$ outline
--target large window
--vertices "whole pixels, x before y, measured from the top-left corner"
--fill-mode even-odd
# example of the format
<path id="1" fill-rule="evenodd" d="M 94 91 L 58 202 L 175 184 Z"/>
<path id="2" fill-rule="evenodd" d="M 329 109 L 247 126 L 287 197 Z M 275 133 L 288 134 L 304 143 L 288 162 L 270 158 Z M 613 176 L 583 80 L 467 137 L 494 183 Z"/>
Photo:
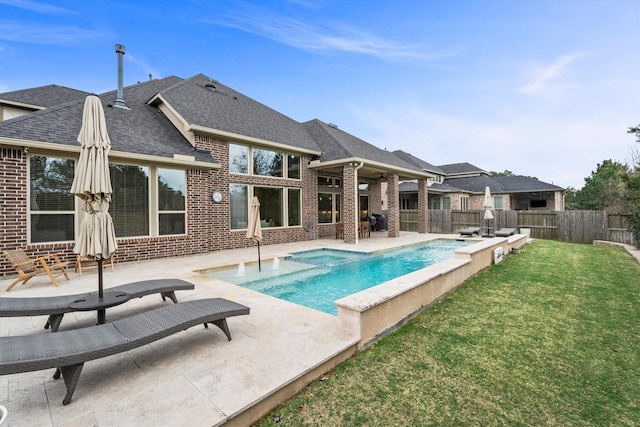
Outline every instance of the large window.
<path id="1" fill-rule="evenodd" d="M 116 237 L 142 237 L 186 233 L 186 172 L 182 170 L 144 166 L 109 163 L 113 191 L 109 212 L 113 220 Z M 29 199 L 30 243 L 73 241 L 76 233 L 75 227 L 82 219 L 81 203 L 76 203 L 75 197 L 69 193 L 75 173 L 73 160 L 60 158 L 31 155 L 29 159 Z"/>
<path id="2" fill-rule="evenodd" d="M 340 194 L 330 193 L 318 193 L 318 223 L 325 223 L 340 222 L 341 198 Z"/>
<path id="3" fill-rule="evenodd" d="M 230 222 L 231 229 L 246 229 L 248 224 L 248 210 L 249 206 L 248 197 L 248 185 L 232 184 L 230 186 L 230 216 L 231 224 Z"/>
<path id="4" fill-rule="evenodd" d="M 158 168 L 158 195 L 159 235 L 180 234 L 185 234 L 186 203 L 185 199 L 186 193 L 186 175 L 184 170 L 166 169 Z"/>
<path id="5" fill-rule="evenodd" d="M 253 171 L 254 175 L 278 177 L 283 177 L 283 153 L 269 150 L 253 148 Z"/>
<path id="6" fill-rule="evenodd" d="M 230 143 L 229 146 L 229 169 L 231 173 L 248 174 L 271 177 L 295 179 L 301 179 L 301 159 L 299 155 L 266 149 Z"/>
<path id="7" fill-rule="evenodd" d="M 149 183 L 149 168 L 140 166 L 116 164 L 110 164 L 110 171 L 113 190 L 112 200 L 109 211 L 113 219 L 114 226 L 117 237 L 149 236 L 150 232 L 149 225 Z"/>
<path id="8" fill-rule="evenodd" d="M 232 230 L 246 229 L 248 224 L 248 215 L 250 202 L 253 200 L 253 196 L 257 197 L 260 203 L 260 209 L 261 227 L 266 228 L 289 226 L 299 226 L 301 223 L 301 193 L 300 189 L 278 187 L 252 186 L 240 184 L 230 184 L 230 225 Z M 250 198 L 249 194 L 254 194 Z"/>
<path id="9" fill-rule="evenodd" d="M 74 160 L 39 156 L 30 156 L 29 187 L 30 242 L 34 243 L 62 241 L 70 241 L 74 239 L 74 232 L 75 206 L 74 197 L 69 192 L 74 178 Z"/>
<path id="10" fill-rule="evenodd" d="M 243 145 L 231 144 L 229 146 L 229 167 L 231 173 L 237 173 L 248 174 L 248 157 L 249 159 L 248 151 L 248 147 Z"/>

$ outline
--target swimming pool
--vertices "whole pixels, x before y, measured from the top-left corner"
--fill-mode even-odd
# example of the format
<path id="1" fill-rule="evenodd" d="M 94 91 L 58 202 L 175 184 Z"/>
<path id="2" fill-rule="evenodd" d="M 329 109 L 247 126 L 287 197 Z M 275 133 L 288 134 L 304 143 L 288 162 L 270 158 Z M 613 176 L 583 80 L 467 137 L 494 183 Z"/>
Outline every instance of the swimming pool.
<path id="1" fill-rule="evenodd" d="M 338 265 L 314 265 L 286 259 L 270 265 L 263 263 L 261 273 L 256 265 L 247 266 L 242 275 L 237 267 L 209 272 L 207 274 L 226 281 L 285 300 L 331 314 L 336 315 L 337 309 L 333 301 L 368 288 L 445 260 L 452 257 L 455 250 L 476 242 L 443 239 L 368 255 L 355 262 L 351 262 Z M 291 254 L 292 260 L 305 252 Z"/>

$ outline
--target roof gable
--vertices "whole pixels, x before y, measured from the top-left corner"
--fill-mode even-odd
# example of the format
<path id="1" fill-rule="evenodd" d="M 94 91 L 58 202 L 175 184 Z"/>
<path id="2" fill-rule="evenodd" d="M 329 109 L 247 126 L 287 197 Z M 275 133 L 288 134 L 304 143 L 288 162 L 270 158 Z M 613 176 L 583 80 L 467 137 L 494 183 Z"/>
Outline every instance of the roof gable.
<path id="1" fill-rule="evenodd" d="M 202 74 L 198 74 L 173 86 L 162 89 L 159 93 L 163 100 L 181 116 L 189 125 L 202 127 L 227 133 L 254 138 L 265 141 L 278 143 L 313 151 L 320 153 L 320 149 L 300 123 Z"/>
<path id="2" fill-rule="evenodd" d="M 414 156 L 411 154 L 401 150 L 396 150 L 392 153 L 409 163 L 411 163 L 425 171 L 432 172 L 443 175 L 446 173 L 442 169 L 423 160 L 419 158 Z"/>
<path id="3" fill-rule="evenodd" d="M 322 154 L 320 160 L 324 162 L 347 159 L 358 158 L 410 170 L 421 171 L 421 169 L 413 164 L 405 161 L 397 156 L 393 153 L 379 148 L 338 128 L 337 126 L 328 124 L 316 119 L 303 123 L 305 128 L 314 139 L 322 150 Z"/>
<path id="4" fill-rule="evenodd" d="M 466 162 L 461 163 L 457 163 L 444 165 L 441 165 L 438 167 L 446 173 L 444 174 L 451 175 L 474 174 L 475 175 L 483 173 L 484 174 L 489 174 L 486 171 L 476 166 Z"/>

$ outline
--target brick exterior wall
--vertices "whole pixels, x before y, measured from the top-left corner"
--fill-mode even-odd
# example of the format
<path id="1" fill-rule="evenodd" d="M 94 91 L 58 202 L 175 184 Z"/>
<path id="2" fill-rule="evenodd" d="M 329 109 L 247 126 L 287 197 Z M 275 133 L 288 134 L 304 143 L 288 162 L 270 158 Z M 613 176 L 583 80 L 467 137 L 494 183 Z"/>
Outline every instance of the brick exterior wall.
<path id="1" fill-rule="evenodd" d="M 355 197 L 355 192 L 357 188 L 357 182 L 355 174 L 356 173 L 354 165 L 352 163 L 344 164 L 342 180 L 343 188 L 342 215 L 342 220 L 344 223 L 344 241 L 347 243 L 355 244 L 357 239 L 356 222 L 359 218 L 359 213 L 357 210 L 358 202 Z M 346 208 L 351 206 L 351 209 Z"/>
<path id="2" fill-rule="evenodd" d="M 419 179 L 418 182 L 418 233 L 427 233 L 429 229 L 429 221 L 428 198 L 428 183 L 426 179 Z"/>
<path id="3" fill-rule="evenodd" d="M 115 255 L 115 263 L 204 253 L 220 250 L 252 246 L 256 244 L 246 238 L 244 230 L 230 231 L 229 194 L 229 183 L 301 188 L 301 226 L 269 229 L 263 229 L 263 244 L 273 244 L 318 239 L 317 216 L 317 173 L 307 167 L 311 156 L 301 155 L 301 180 L 239 175 L 230 176 L 228 162 L 229 142 L 196 134 L 196 148 L 211 151 L 214 158 L 221 166 L 221 170 L 208 170 L 190 169 L 186 171 L 187 208 L 187 224 L 186 235 L 130 238 L 118 238 L 118 249 Z M 27 154 L 19 149 L 0 148 L 0 222 L 2 229 L 0 236 L 0 250 L 23 248 L 31 258 L 54 252 L 61 252 L 61 258 L 75 264 L 76 257 L 73 251 L 74 242 L 28 244 L 27 234 L 28 208 L 27 192 L 28 184 Z M 15 275 L 15 271 L 2 256 L 0 263 L 0 276 Z M 212 189 L 220 189 L 224 195 L 223 203 L 214 203 L 210 196 Z"/>
<path id="4" fill-rule="evenodd" d="M 388 204 L 387 209 L 388 213 L 387 217 L 388 221 L 388 237 L 399 237 L 400 233 L 400 220 L 399 197 L 399 176 L 396 174 L 389 174 L 388 179 L 387 194 Z"/>

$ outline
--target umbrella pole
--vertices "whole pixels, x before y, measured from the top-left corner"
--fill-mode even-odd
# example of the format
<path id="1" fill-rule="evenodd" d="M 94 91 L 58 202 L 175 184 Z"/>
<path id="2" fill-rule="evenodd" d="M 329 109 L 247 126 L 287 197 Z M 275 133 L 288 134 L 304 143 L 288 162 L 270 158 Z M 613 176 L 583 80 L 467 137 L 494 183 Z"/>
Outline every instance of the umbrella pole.
<path id="1" fill-rule="evenodd" d="M 259 271 L 261 271 L 261 265 L 260 248 L 260 242 L 258 239 L 258 257 L 259 267 Z"/>
<path id="2" fill-rule="evenodd" d="M 103 260 L 101 256 L 97 261 L 98 267 L 98 296 L 101 300 L 103 297 Z"/>

